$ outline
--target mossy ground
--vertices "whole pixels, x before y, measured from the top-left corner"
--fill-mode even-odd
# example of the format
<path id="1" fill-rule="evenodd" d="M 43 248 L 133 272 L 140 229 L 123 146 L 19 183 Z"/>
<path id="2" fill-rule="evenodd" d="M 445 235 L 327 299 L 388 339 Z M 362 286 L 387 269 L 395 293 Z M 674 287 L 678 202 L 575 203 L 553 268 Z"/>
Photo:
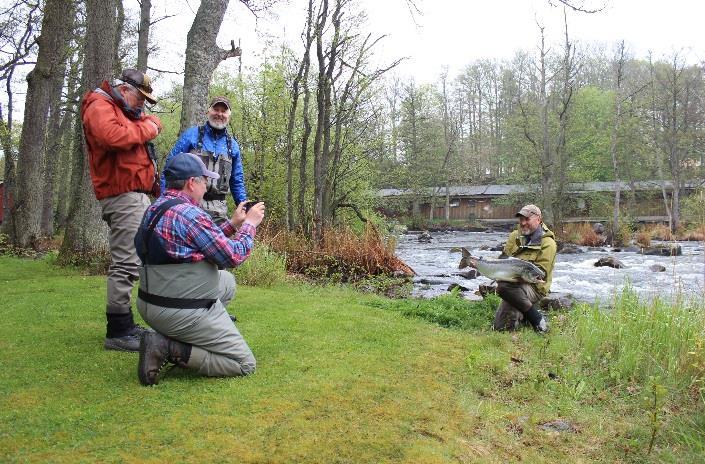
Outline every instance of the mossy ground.
<path id="1" fill-rule="evenodd" d="M 543 338 L 529 331 L 512 334 L 493 333 L 485 328 L 447 329 L 407 314 L 381 298 L 338 287 L 317 287 L 295 284 L 258 288 L 241 286 L 230 308 L 239 318 L 238 326 L 258 358 L 258 372 L 247 378 L 213 379 L 174 369 L 154 389 L 140 386 L 136 377 L 137 354 L 103 351 L 105 279 L 56 267 L 46 262 L 0 257 L 2 312 L 0 320 L 0 462 L 134 462 L 351 463 L 406 462 L 410 463 L 481 462 L 692 462 L 701 440 L 688 444 L 679 438 L 679 424 L 696 417 L 696 400 L 664 413 L 653 453 L 646 455 L 651 430 L 648 413 L 641 404 L 641 391 L 617 388 L 598 390 L 599 383 L 571 367 L 575 361 L 571 339 L 561 335 L 561 321 L 555 321 L 553 334 Z M 556 419 L 567 420 L 574 429 L 563 433 L 544 430 L 540 425 Z"/>

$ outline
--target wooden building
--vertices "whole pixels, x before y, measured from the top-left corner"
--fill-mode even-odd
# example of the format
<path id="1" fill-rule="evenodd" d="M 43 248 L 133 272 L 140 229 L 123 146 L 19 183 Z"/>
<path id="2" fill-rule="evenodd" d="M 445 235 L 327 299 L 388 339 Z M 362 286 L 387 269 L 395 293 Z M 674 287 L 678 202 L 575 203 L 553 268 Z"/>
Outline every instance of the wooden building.
<path id="1" fill-rule="evenodd" d="M 449 217 L 450 221 L 465 221 L 472 223 L 514 222 L 516 211 L 524 204 L 535 203 L 540 207 L 539 185 L 469 185 L 448 187 Z M 590 182 L 568 184 L 565 209 L 567 222 L 590 221 L 604 221 L 611 217 L 616 182 Z M 638 221 L 649 222 L 659 222 L 668 220 L 662 192 L 662 183 L 670 200 L 672 192 L 672 182 L 640 181 L 632 183 L 621 182 L 621 209 L 624 214 Z M 396 189 L 383 189 L 378 192 L 378 196 L 387 199 L 395 198 L 397 202 L 401 201 L 405 206 L 401 215 L 430 218 L 431 198 L 433 194 L 435 207 L 432 215 L 436 219 L 445 219 L 446 189 L 442 188 L 428 188 L 421 192 Z M 685 197 L 705 185 L 705 180 L 687 181 L 681 191 L 681 196 Z"/>

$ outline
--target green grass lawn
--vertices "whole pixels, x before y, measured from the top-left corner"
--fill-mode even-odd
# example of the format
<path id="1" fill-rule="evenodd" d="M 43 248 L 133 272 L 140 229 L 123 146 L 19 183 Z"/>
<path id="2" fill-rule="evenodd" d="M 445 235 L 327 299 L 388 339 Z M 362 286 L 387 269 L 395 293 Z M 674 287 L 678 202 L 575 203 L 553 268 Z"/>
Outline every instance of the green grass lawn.
<path id="1" fill-rule="evenodd" d="M 642 401 L 645 390 L 640 387 L 605 386 L 573 366 L 576 361 L 572 338 L 561 334 L 561 321 L 555 321 L 553 334 L 543 338 L 528 331 L 512 334 L 495 333 L 485 329 L 447 329 L 418 318 L 406 317 L 386 300 L 337 287 L 315 287 L 293 284 L 265 288 L 241 287 L 229 309 L 238 315 L 238 326 L 257 357 L 258 371 L 248 378 L 219 379 L 203 378 L 177 368 L 164 376 L 158 387 L 141 387 L 136 376 L 137 354 L 104 351 L 104 276 L 86 276 L 39 261 L 0 257 L 1 318 L 0 327 L 0 462 L 150 462 L 329 463 L 562 462 L 694 462 L 702 445 L 696 432 L 680 433 L 697 412 L 702 415 L 701 402 L 694 400 L 660 412 L 654 451 L 647 456 L 653 421 Z M 562 433 L 543 429 L 541 424 L 558 419 L 570 422 L 571 429 Z"/>

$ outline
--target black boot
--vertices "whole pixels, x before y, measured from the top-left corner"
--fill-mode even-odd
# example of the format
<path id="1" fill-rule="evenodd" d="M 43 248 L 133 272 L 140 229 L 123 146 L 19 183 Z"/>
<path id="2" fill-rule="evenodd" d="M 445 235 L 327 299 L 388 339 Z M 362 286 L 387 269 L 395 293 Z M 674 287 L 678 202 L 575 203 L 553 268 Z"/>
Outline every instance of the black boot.
<path id="1" fill-rule="evenodd" d="M 157 384 L 159 380 L 159 374 L 162 368 L 168 363 L 172 363 L 180 367 L 186 367 L 191 354 L 191 346 L 168 338 L 156 332 L 148 332 L 143 335 L 140 345 L 140 351 L 138 367 L 138 376 L 139 380 L 142 385 L 149 386 Z"/>
<path id="2" fill-rule="evenodd" d="M 548 326 L 547 321 L 545 317 L 539 309 L 540 305 L 536 303 L 526 312 L 524 314 L 524 318 L 529 321 L 529 322 L 537 333 L 544 333 L 548 332 Z"/>

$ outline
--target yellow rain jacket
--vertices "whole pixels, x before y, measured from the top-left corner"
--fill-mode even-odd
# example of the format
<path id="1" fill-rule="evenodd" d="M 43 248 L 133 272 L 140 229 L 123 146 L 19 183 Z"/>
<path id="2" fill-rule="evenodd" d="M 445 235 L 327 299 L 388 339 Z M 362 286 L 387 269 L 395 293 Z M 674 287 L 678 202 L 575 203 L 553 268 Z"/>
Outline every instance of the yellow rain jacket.
<path id="1" fill-rule="evenodd" d="M 531 262 L 538 266 L 546 272 L 545 284 L 536 284 L 537 291 L 544 296 L 548 295 L 552 279 L 552 275 L 556 257 L 557 247 L 554 234 L 543 222 L 540 226 L 544 232 L 539 243 L 526 244 L 526 236 L 521 235 L 518 227 L 510 235 L 504 247 L 504 254 Z"/>

